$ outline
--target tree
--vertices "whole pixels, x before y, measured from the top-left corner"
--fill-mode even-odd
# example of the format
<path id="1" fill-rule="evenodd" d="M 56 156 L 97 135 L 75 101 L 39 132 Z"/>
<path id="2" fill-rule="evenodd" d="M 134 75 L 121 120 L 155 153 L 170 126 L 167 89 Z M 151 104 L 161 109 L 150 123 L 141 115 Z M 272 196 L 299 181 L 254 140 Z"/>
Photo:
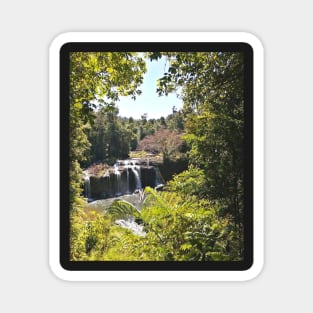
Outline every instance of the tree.
<path id="1" fill-rule="evenodd" d="M 90 155 L 90 162 L 99 162 L 114 163 L 117 159 L 129 157 L 128 156 L 133 136 L 132 130 L 128 128 L 124 119 L 118 116 L 118 109 L 107 111 L 105 107 L 95 113 L 96 117 L 89 133 L 88 138 L 91 144 Z"/>
<path id="2" fill-rule="evenodd" d="M 221 261 L 240 260 L 242 257 L 242 252 L 240 246 L 242 239 L 234 226 L 233 218 L 230 216 L 220 217 L 219 210 L 209 200 L 200 200 L 191 196 L 182 198 L 180 194 L 164 192 L 159 193 L 148 186 L 144 191 L 148 194 L 140 214 L 145 226 L 147 246 L 155 249 L 156 256 L 162 260 L 173 261 Z"/>
<path id="3" fill-rule="evenodd" d="M 184 138 L 191 147 L 189 154 L 190 163 L 204 170 L 206 181 L 207 196 L 224 203 L 236 218 L 237 223 L 242 222 L 243 210 L 243 147 L 244 99 L 243 76 L 243 54 L 230 52 L 214 52 L 176 53 L 162 53 L 167 57 L 170 64 L 168 71 L 158 82 L 158 93 L 163 96 L 181 87 L 184 104 L 184 113 L 186 117 L 185 127 L 186 134 Z M 150 54 L 150 59 L 158 59 L 160 54 Z"/>
<path id="4" fill-rule="evenodd" d="M 160 261 L 235 261 L 242 260 L 242 252 L 240 246 L 242 239 L 234 225 L 234 219 L 230 216 L 220 216 L 218 208 L 206 199 L 198 199 L 190 196 L 182 197 L 179 193 L 165 191 L 160 193 L 147 186 L 145 190 L 146 198 L 140 211 L 132 204 L 123 200 L 116 200 L 103 212 L 90 211 L 83 214 L 72 214 L 72 221 L 75 237 L 70 238 L 72 247 L 70 256 L 71 260 L 78 261 Z M 136 234 L 129 230 L 116 225 L 116 220 L 128 218 L 132 216 L 143 223 L 141 234 Z M 98 206 L 97 211 L 102 209 Z"/>
<path id="5" fill-rule="evenodd" d="M 96 107 L 96 102 L 109 108 L 114 108 L 114 103 L 122 96 L 130 95 L 135 99 L 141 92 L 138 88 L 143 80 L 143 74 L 146 70 L 145 61 L 135 53 L 125 52 L 74 52 L 70 54 L 70 109 L 70 149 L 69 153 L 70 157 L 70 204 L 71 208 L 79 206 L 80 202 L 80 195 L 81 191 L 80 186 L 82 171 L 79 163 L 86 159 L 86 154 L 90 146 L 86 133 L 86 131 L 95 116 L 93 111 Z"/>
<path id="6" fill-rule="evenodd" d="M 172 131 L 164 128 L 157 131 L 152 135 L 147 136 L 142 140 L 138 143 L 137 150 L 144 150 L 148 152 L 157 153 L 162 153 L 163 157 L 163 162 L 169 159 L 173 156 L 178 152 L 183 143 L 182 136 L 178 131 Z"/>
<path id="7" fill-rule="evenodd" d="M 184 125 L 184 112 L 183 114 L 182 110 L 176 110 L 174 106 L 173 108 L 173 113 L 167 116 L 166 120 L 166 124 L 169 129 L 174 130 L 178 130 L 183 131 L 185 126 Z"/>

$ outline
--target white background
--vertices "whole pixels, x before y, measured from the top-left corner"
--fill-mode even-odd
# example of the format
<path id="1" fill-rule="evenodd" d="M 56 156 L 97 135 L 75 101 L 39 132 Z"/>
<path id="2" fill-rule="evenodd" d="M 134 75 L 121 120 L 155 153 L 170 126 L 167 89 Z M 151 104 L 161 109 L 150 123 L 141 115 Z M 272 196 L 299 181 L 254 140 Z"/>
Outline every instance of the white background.
<path id="1" fill-rule="evenodd" d="M 312 9 L 309 1 L 196 1 L 82 1 L 23 1 L 2 1 L 0 8 L 0 30 L 1 34 L 0 51 L 0 100 L 1 171 L 0 278 L 0 311 L 5 312 L 196 312 L 307 312 L 312 311 L 312 243 L 312 156 L 313 112 L 311 95 L 312 85 Z M 265 50 L 265 138 L 266 142 L 265 163 L 266 168 L 265 183 L 265 265 L 260 277 L 248 282 L 232 283 L 75 283 L 61 281 L 52 274 L 48 265 L 48 50 L 50 42 L 57 34 L 68 31 L 170 31 L 247 31 L 256 35 L 262 40 Z"/>

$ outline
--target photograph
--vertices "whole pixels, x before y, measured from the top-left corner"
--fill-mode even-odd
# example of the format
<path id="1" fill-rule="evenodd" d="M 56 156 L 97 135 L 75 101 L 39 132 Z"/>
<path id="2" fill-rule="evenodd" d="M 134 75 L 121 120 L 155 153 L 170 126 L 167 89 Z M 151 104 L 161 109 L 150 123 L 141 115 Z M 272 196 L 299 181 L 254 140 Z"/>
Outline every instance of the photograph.
<path id="1" fill-rule="evenodd" d="M 178 46 L 176 51 L 171 46 L 159 45 L 150 50 L 145 46 L 136 53 L 126 45 L 110 50 L 108 45 L 103 48 L 85 43 L 85 46 L 70 44 L 64 46 L 61 55 L 61 112 L 64 116 L 61 128 L 61 176 L 61 211 L 64 225 L 61 229 L 61 253 L 68 264 L 87 264 L 93 270 L 93 264 L 103 265 L 110 264 L 136 264 L 136 269 L 151 263 L 158 269 L 159 264 L 183 265 L 184 270 L 203 264 L 198 269 L 228 269 L 227 265 L 237 264 L 239 269 L 250 266 L 252 255 L 252 160 L 252 58 L 248 45 L 241 44 L 188 46 Z"/>

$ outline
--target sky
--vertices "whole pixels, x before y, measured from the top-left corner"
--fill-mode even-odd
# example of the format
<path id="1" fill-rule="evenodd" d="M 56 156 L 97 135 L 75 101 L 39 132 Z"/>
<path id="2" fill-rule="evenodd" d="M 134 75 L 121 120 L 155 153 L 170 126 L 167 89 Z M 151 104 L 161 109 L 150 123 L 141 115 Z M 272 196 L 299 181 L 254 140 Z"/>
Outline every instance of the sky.
<path id="1" fill-rule="evenodd" d="M 156 92 L 156 85 L 157 79 L 161 78 L 168 67 L 165 58 L 163 58 L 156 61 L 151 61 L 146 58 L 147 71 L 144 76 L 143 84 L 139 88 L 142 92 L 141 96 L 137 96 L 136 100 L 132 100 L 131 97 L 120 97 L 120 101 L 116 103 L 119 109 L 119 115 L 123 117 L 132 117 L 139 120 L 143 114 L 147 112 L 147 118 L 160 118 L 161 116 L 165 117 L 172 112 L 173 105 L 178 109 L 182 108 L 182 100 L 178 98 L 175 93 L 170 94 L 167 96 L 159 96 Z"/>

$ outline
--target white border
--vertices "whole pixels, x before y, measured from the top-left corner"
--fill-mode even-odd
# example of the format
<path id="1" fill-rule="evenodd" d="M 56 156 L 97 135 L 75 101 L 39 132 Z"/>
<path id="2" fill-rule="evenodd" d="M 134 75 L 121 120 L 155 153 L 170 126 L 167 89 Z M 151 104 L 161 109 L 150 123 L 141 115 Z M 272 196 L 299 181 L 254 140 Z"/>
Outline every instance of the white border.
<path id="1" fill-rule="evenodd" d="M 49 262 L 53 273 L 61 279 L 71 281 L 245 281 L 255 278 L 262 270 L 264 259 L 264 116 L 263 83 L 264 72 L 263 47 L 259 39 L 250 33 L 237 32 L 109 32 L 79 32 L 75 33 L 65 33 L 58 36 L 54 39 L 50 47 L 49 69 L 50 73 L 49 90 Z M 69 271 L 62 268 L 59 262 L 59 177 L 59 170 L 60 166 L 59 159 L 59 128 L 60 124 L 59 117 L 59 53 L 62 45 L 69 42 L 242 42 L 250 44 L 254 52 L 253 64 L 254 68 L 254 244 L 254 261 L 252 267 L 245 271 L 113 271 Z"/>

